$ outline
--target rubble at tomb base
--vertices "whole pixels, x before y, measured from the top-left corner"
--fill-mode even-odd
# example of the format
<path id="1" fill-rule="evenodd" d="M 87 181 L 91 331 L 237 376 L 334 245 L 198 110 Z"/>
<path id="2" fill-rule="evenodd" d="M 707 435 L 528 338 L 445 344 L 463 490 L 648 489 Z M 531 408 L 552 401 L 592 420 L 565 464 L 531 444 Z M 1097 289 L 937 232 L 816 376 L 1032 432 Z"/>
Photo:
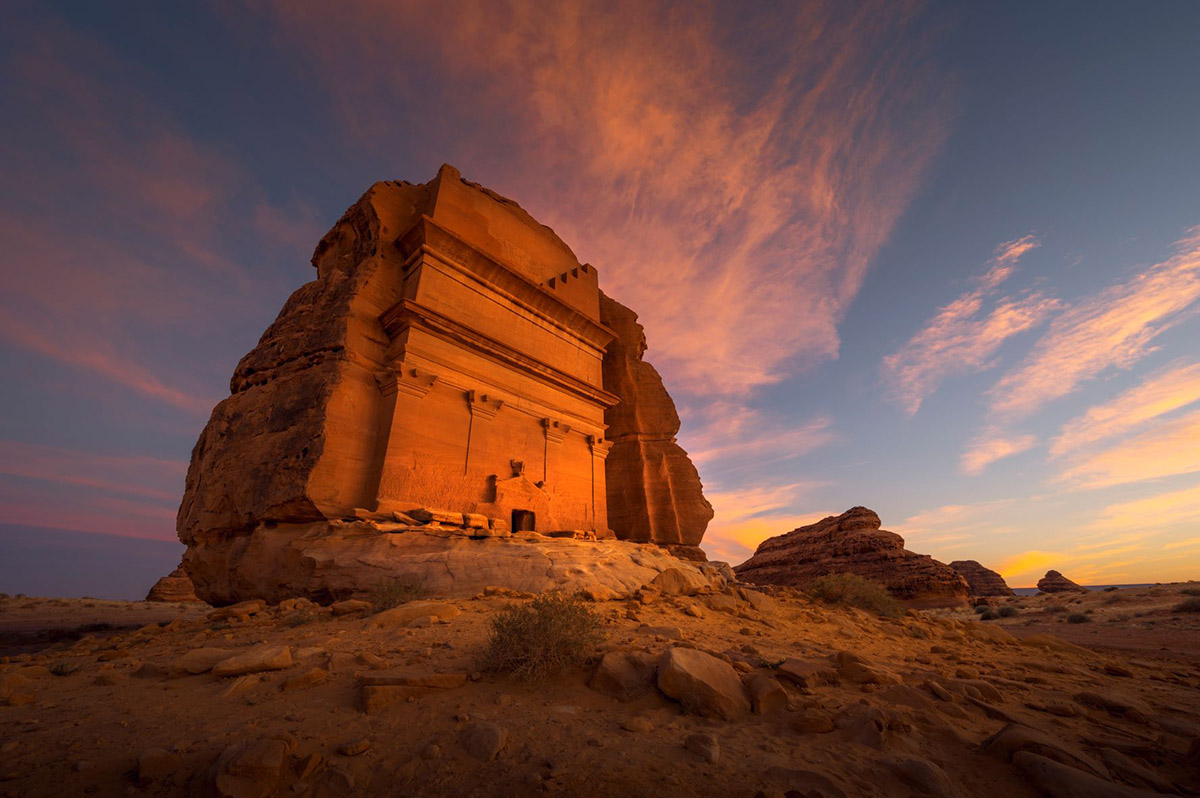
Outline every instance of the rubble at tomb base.
<path id="1" fill-rule="evenodd" d="M 783 535 L 770 538 L 759 545 L 753 557 L 733 569 L 741 581 L 761 585 L 771 584 L 804 587 L 820 576 L 839 573 L 851 573 L 884 585 L 893 596 L 912 607 L 959 606 L 965 604 L 970 592 L 968 585 L 952 568 L 927 556 L 905 550 L 902 536 L 882 529 L 879 517 L 866 507 L 854 507 L 839 516 L 831 516 Z"/>
<path id="2" fill-rule="evenodd" d="M 339 520 L 441 507 L 471 528 L 525 530 L 601 540 L 615 538 L 664 546 L 684 560 L 704 560 L 698 547 L 712 513 L 693 465 L 674 439 L 680 421 L 656 371 L 642 358 L 646 340 L 633 312 L 600 294 L 596 268 L 579 262 L 566 244 L 512 201 L 470 182 L 447 164 L 426 184 L 391 181 L 374 184 L 318 243 L 312 261 L 318 278 L 297 289 L 230 379 L 230 395 L 216 406 L 193 451 L 177 522 L 189 573 L 201 598 L 229 593 L 206 580 L 237 585 L 247 552 L 276 527 L 307 525 L 308 534 L 344 540 L 334 529 Z M 405 522 L 461 526 L 443 519 L 406 518 Z M 342 567 L 333 556 L 321 568 Z"/>
<path id="3" fill-rule="evenodd" d="M 975 560 L 965 560 L 948 563 L 968 584 L 972 596 L 985 597 L 1003 597 L 1015 595 L 1014 591 L 1008 586 L 1002 576 L 998 573 L 985 567 Z"/>

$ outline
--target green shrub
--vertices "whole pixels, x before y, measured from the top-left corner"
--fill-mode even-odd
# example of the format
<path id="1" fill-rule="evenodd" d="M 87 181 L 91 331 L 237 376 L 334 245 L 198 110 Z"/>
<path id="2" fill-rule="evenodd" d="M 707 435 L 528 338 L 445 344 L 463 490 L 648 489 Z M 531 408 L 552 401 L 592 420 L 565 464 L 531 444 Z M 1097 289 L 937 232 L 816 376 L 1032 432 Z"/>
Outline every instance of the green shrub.
<path id="1" fill-rule="evenodd" d="M 427 597 L 430 591 L 422 581 L 402 581 L 395 579 L 384 579 L 377 583 L 368 595 L 368 599 L 378 612 Z"/>
<path id="2" fill-rule="evenodd" d="M 1066 619 L 1068 623 L 1075 624 L 1088 623 L 1092 621 L 1091 617 L 1085 614 L 1079 613 L 1071 613 Z"/>
<path id="3" fill-rule="evenodd" d="M 975 613 L 981 615 L 989 610 L 988 605 L 979 604 L 981 605 L 976 605 L 973 609 Z"/>
<path id="4" fill-rule="evenodd" d="M 483 670 L 508 673 L 524 681 L 535 681 L 554 675 L 569 667 L 583 664 L 593 648 L 603 642 L 605 636 L 602 619 L 579 598 L 548 592 L 526 604 L 514 605 L 501 610 L 491 621 L 491 638 L 480 663 Z"/>
<path id="5" fill-rule="evenodd" d="M 1174 612 L 1200 612 L 1200 597 L 1187 598 L 1182 602 L 1174 607 Z"/>
<path id="6" fill-rule="evenodd" d="M 1012 617 L 1018 614 L 1018 609 L 1015 607 L 1006 605 L 999 608 L 997 612 L 999 616 L 1005 618 Z"/>
<path id="7" fill-rule="evenodd" d="M 891 596 L 883 585 L 850 573 L 840 573 L 818 577 L 808 587 L 809 594 L 814 598 L 833 604 L 844 604 L 872 612 L 885 617 L 899 617 L 903 614 L 899 603 Z"/>
<path id="8" fill-rule="evenodd" d="M 1110 586 L 1103 589 L 1103 592 L 1108 593 L 1115 592 L 1119 590 L 1119 588 L 1115 586 Z"/>
<path id="9" fill-rule="evenodd" d="M 985 621 L 989 621 L 997 619 L 999 617 L 998 613 L 988 608 L 986 611 L 980 614 L 980 620 Z"/>

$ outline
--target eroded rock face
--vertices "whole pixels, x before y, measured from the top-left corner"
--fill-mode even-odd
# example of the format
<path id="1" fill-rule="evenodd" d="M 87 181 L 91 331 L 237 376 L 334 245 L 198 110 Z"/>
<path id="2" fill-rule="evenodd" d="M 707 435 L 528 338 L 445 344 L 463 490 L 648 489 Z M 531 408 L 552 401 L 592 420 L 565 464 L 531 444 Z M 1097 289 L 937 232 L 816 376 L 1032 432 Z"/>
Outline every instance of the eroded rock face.
<path id="1" fill-rule="evenodd" d="M 641 358 L 645 340 L 633 312 L 605 298 L 603 314 L 596 270 L 578 261 L 567 245 L 513 202 L 467 180 L 445 165 L 426 185 L 391 180 L 373 185 L 319 242 L 312 260 L 318 278 L 298 288 L 231 378 L 230 396 L 216 406 L 194 449 L 177 521 L 188 573 L 201 597 L 251 596 L 233 585 L 260 577 L 225 571 L 242 567 L 244 551 L 275 526 L 322 523 L 440 506 L 466 526 L 554 532 L 659 543 L 686 558 L 705 559 L 697 546 L 712 514 L 688 455 L 673 441 L 680 421 L 656 371 Z"/>
<path id="2" fill-rule="evenodd" d="M 1086 588 L 1081 586 L 1062 575 L 1061 573 L 1055 570 L 1050 570 L 1038 581 L 1037 586 L 1040 592 L 1045 593 L 1078 592 L 1087 592 Z"/>
<path id="3" fill-rule="evenodd" d="M 172 602 L 200 602 L 195 592 L 193 583 L 181 564 L 168 575 L 161 578 L 153 585 L 146 597 L 145 601 Z"/>
<path id="4" fill-rule="evenodd" d="M 851 573 L 883 584 L 894 597 L 916 607 L 957 606 L 965 603 L 970 592 L 967 582 L 951 568 L 927 555 L 917 554 L 904 549 L 903 537 L 880 528 L 882 522 L 874 512 L 864 507 L 854 507 L 844 513 L 769 539 L 760 544 L 752 558 L 733 569 L 741 580 L 757 584 L 775 584 L 803 587 L 819 576 L 838 573 Z"/>
<path id="5" fill-rule="evenodd" d="M 675 441 L 681 421 L 656 369 L 643 359 L 647 340 L 635 312 L 601 293 L 600 304 L 601 321 L 617 334 L 609 345 L 603 361 L 604 387 L 622 400 L 606 410 L 607 435 L 613 446 L 606 462 L 609 525 L 620 539 L 651 542 L 671 547 L 679 557 L 704 559 L 699 544 L 714 513 L 710 503 L 705 499 L 699 474 L 685 451 Z"/>
<path id="6" fill-rule="evenodd" d="M 967 583 L 973 596 L 1011 596 L 1015 595 L 1014 591 L 1008 586 L 1000 574 L 983 566 L 979 562 L 972 560 L 954 561 L 949 564 Z"/>

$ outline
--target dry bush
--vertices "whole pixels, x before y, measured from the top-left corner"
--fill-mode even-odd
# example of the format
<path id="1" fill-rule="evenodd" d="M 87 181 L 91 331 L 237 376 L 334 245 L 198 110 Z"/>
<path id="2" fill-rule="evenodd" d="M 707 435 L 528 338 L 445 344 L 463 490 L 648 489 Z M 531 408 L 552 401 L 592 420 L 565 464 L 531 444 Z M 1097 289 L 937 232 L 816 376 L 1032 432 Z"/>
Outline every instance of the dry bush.
<path id="1" fill-rule="evenodd" d="M 1200 597 L 1200 588 L 1185 588 L 1180 591 L 1181 595 Z"/>
<path id="2" fill-rule="evenodd" d="M 1056 605 L 1049 605 L 1045 607 L 1045 612 L 1050 613 L 1063 613 L 1067 612 L 1066 606 L 1054 604 Z"/>
<path id="3" fill-rule="evenodd" d="M 506 673 L 526 681 L 536 681 L 556 674 L 569 667 L 583 665 L 593 649 L 605 640 L 602 619 L 579 598 L 548 592 L 526 604 L 514 605 L 501 610 L 491 621 L 492 634 L 480 664 L 483 670 Z"/>
<path id="4" fill-rule="evenodd" d="M 833 604 L 844 604 L 873 612 L 884 617 L 901 617 L 902 610 L 898 602 L 891 596 L 883 585 L 850 573 L 840 573 L 818 577 L 808 587 L 809 594 L 814 598 Z"/>
<path id="5" fill-rule="evenodd" d="M 427 597 L 431 593 L 426 585 L 419 581 L 402 581 L 395 579 L 385 579 L 374 585 L 367 598 L 374 606 L 377 611 L 383 611 L 409 602 Z"/>
<path id="6" fill-rule="evenodd" d="M 998 613 L 990 609 L 988 609 L 979 615 L 979 619 L 982 621 L 989 621 L 994 620 L 1000 617 Z"/>
<path id="7" fill-rule="evenodd" d="M 1001 617 L 1005 618 L 1012 617 L 1018 614 L 1019 610 L 1015 607 L 1006 605 L 1001 607 L 997 610 L 997 614 Z"/>
<path id="8" fill-rule="evenodd" d="M 1174 607 L 1174 612 L 1200 612 L 1200 596 L 1186 599 Z"/>
<path id="9" fill-rule="evenodd" d="M 1066 621 L 1071 624 L 1079 624 L 1092 622 L 1092 618 L 1088 615 L 1081 613 L 1073 613 L 1067 616 Z"/>

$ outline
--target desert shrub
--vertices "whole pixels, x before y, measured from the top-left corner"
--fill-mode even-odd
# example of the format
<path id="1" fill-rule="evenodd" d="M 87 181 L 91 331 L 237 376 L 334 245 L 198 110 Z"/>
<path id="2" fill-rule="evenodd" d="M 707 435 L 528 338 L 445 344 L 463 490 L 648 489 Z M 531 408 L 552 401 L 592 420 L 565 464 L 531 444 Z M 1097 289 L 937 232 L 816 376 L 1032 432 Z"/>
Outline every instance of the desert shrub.
<path id="1" fill-rule="evenodd" d="M 1119 590 L 1119 588 L 1115 586 L 1110 586 L 1103 589 L 1103 592 L 1108 593 L 1114 592 Z"/>
<path id="2" fill-rule="evenodd" d="M 999 616 L 1005 618 L 1012 617 L 1018 614 L 1018 609 L 1015 607 L 1006 605 L 999 608 L 997 612 Z"/>
<path id="3" fill-rule="evenodd" d="M 1174 607 L 1174 612 L 1200 612 L 1200 596 L 1186 599 Z"/>
<path id="4" fill-rule="evenodd" d="M 976 605 L 973 609 L 975 613 L 981 615 L 989 610 L 988 605 L 979 604 L 981 605 Z"/>
<path id="5" fill-rule="evenodd" d="M 1200 597 L 1200 588 L 1185 588 L 1180 591 L 1181 595 Z"/>
<path id="6" fill-rule="evenodd" d="M 316 614 L 307 610 L 298 610 L 285 617 L 284 622 L 286 627 L 294 628 L 314 622 L 317 618 Z"/>
<path id="7" fill-rule="evenodd" d="M 500 611 L 491 621 L 491 636 L 480 665 L 485 670 L 509 673 L 523 680 L 534 681 L 555 675 L 568 667 L 582 665 L 593 648 L 604 641 L 603 620 L 579 598 L 548 592 L 526 604 L 514 605 Z"/>
<path id="8" fill-rule="evenodd" d="M 48 669 L 51 674 L 61 677 L 71 675 L 79 670 L 79 666 L 64 662 L 58 662 L 51 665 Z"/>
<path id="9" fill-rule="evenodd" d="M 1044 609 L 1048 613 L 1063 613 L 1067 612 L 1066 606 L 1054 604 L 1056 605 L 1049 605 Z"/>
<path id="10" fill-rule="evenodd" d="M 1112 595 L 1105 598 L 1102 603 L 1107 606 L 1110 606 L 1123 601 L 1124 599 L 1120 596 L 1116 595 Z"/>
<path id="11" fill-rule="evenodd" d="M 389 609 L 409 602 L 427 597 L 430 591 L 422 581 L 402 581 L 395 579 L 384 579 L 377 583 L 368 595 L 368 599 L 374 606 L 377 611 Z"/>
<path id="12" fill-rule="evenodd" d="M 891 596 L 883 585 L 850 573 L 839 573 L 819 577 L 809 584 L 808 592 L 814 598 L 833 604 L 844 604 L 866 610 L 887 617 L 899 617 L 903 614 L 899 603 Z"/>
<path id="13" fill-rule="evenodd" d="M 998 613 L 988 608 L 986 611 L 980 614 L 980 620 L 985 621 L 989 621 L 994 620 L 1000 617 Z"/>
<path id="14" fill-rule="evenodd" d="M 1073 613 L 1067 616 L 1066 621 L 1071 624 L 1075 624 L 1088 623 L 1092 621 L 1091 617 L 1082 613 Z"/>

